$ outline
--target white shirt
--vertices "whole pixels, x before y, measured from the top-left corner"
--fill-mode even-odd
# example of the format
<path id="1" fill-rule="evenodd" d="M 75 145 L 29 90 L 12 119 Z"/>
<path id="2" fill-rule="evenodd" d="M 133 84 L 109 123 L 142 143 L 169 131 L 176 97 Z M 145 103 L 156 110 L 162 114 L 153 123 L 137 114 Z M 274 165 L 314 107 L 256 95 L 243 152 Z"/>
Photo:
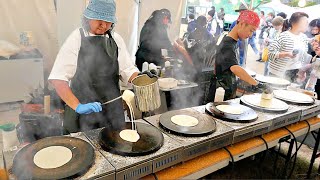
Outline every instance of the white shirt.
<path id="1" fill-rule="evenodd" d="M 62 46 L 57 56 L 52 70 L 48 79 L 51 80 L 57 80 L 70 81 L 74 76 L 76 71 L 79 51 L 81 46 L 81 34 L 78 28 L 71 33 Z M 124 41 L 120 35 L 116 33 L 113 33 L 113 37 L 118 47 L 119 56 L 118 56 L 120 80 L 126 84 L 128 84 L 128 81 L 132 74 L 139 71 L 135 65 L 133 59 L 131 59 L 126 47 Z M 96 35 L 86 32 L 85 31 L 85 36 L 94 36 Z"/>
<path id="2" fill-rule="evenodd" d="M 289 31 L 285 31 L 279 35 L 268 48 L 269 48 L 269 52 L 268 56 L 270 61 L 270 72 L 282 78 L 287 70 L 297 69 L 301 68 L 304 64 L 309 63 L 311 59 L 311 55 L 308 55 L 307 52 L 308 48 L 308 44 L 306 36 L 302 33 L 298 35 L 293 34 Z M 277 58 L 280 52 L 291 52 L 295 49 L 298 49 L 299 51 L 298 55 L 293 59 L 288 57 L 282 58 Z"/>
<path id="3" fill-rule="evenodd" d="M 216 29 L 218 25 L 218 22 L 221 29 L 222 29 L 224 25 L 222 20 L 219 19 L 216 11 L 214 17 L 212 17 L 211 22 L 212 20 L 211 24 L 211 28 L 210 33 L 211 34 L 214 36 L 216 32 Z"/>

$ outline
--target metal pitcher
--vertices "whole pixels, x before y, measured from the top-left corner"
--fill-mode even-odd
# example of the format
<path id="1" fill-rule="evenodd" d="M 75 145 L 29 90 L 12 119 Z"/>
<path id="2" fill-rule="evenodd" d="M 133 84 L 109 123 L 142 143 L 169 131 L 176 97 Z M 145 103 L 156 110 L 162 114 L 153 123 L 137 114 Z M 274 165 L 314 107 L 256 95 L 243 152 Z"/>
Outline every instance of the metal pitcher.
<path id="1" fill-rule="evenodd" d="M 147 75 L 141 75 L 137 77 L 132 81 L 132 82 L 135 95 L 136 105 L 139 110 L 143 112 L 153 111 L 159 108 L 161 104 L 159 88 L 158 82 L 158 78 L 156 77 L 151 78 Z"/>

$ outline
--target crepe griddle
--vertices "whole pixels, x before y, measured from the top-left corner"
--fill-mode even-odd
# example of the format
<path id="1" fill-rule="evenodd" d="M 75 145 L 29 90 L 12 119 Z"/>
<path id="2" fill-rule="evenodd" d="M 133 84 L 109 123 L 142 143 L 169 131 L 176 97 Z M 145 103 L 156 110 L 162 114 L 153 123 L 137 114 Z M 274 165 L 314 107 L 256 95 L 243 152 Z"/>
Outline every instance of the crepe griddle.
<path id="1" fill-rule="evenodd" d="M 43 180 L 48 179 L 70 179 L 75 178 L 85 173 L 90 168 L 94 161 L 94 149 L 90 144 L 83 140 L 76 138 L 60 136 L 58 137 L 50 137 L 39 140 L 33 143 L 26 146 L 17 152 L 14 158 L 13 162 L 13 166 L 12 170 L 14 175 L 19 179 L 39 179 Z M 72 159 L 66 164 L 60 167 L 51 169 L 43 169 L 35 165 L 33 159 L 35 154 L 42 149 L 52 146 L 63 146 L 70 149 L 72 153 Z"/>
<path id="2" fill-rule="evenodd" d="M 165 113 L 160 116 L 160 120 L 159 123 L 160 127 L 169 132 L 178 135 L 194 137 L 205 136 L 211 134 L 215 131 L 216 127 L 216 124 L 214 120 L 208 116 L 202 114 L 196 111 L 190 110 L 191 111 L 185 110 L 178 110 L 174 111 L 170 111 Z M 191 116 L 197 119 L 199 123 L 195 126 L 191 127 L 180 126 L 172 122 L 171 118 L 176 115 L 186 115 Z"/>
<path id="3" fill-rule="evenodd" d="M 102 148 L 106 151 L 116 154 L 124 156 L 141 156 L 145 155 L 150 154 L 158 150 L 162 147 L 164 140 L 162 133 L 156 128 L 150 125 L 145 123 L 135 122 L 140 139 L 136 142 L 129 142 L 122 139 L 119 134 L 122 130 L 109 130 L 105 128 L 102 129 L 99 134 L 99 143 Z M 132 126 L 131 123 L 126 123 L 126 129 L 131 129 Z"/>
<path id="4" fill-rule="evenodd" d="M 290 85 L 291 84 L 288 80 L 275 77 L 268 76 L 264 76 L 259 74 L 258 73 L 255 77 L 256 80 L 263 83 L 266 83 L 275 88 L 286 89 L 286 87 Z"/>
<path id="5" fill-rule="evenodd" d="M 302 93 L 293 91 L 285 90 L 274 90 L 274 96 L 279 99 L 289 103 L 291 104 L 302 105 L 313 105 L 315 102 L 315 100 L 307 95 Z M 294 96 L 301 96 L 305 98 L 299 98 L 305 100 L 299 100 L 294 98 Z M 285 95 L 288 94 L 292 96 L 293 97 L 287 96 Z"/>
<path id="6" fill-rule="evenodd" d="M 211 115 L 214 116 L 219 117 L 219 119 L 231 122 L 244 123 L 248 123 L 257 120 L 258 116 L 256 112 L 252 109 L 248 107 L 239 104 L 228 102 L 217 102 L 213 103 L 208 103 L 206 106 L 206 112 Z M 241 108 L 243 112 L 242 114 L 231 114 L 223 112 L 215 107 L 219 105 L 229 105 Z"/>
<path id="7" fill-rule="evenodd" d="M 287 103 L 285 103 L 285 102 L 273 97 L 272 100 L 273 101 L 275 101 L 277 105 L 281 105 L 281 107 L 276 107 L 272 106 L 268 107 L 264 107 L 260 105 L 256 105 L 253 101 L 256 101 L 261 100 L 261 94 L 252 94 L 250 95 L 245 95 L 240 98 L 240 103 L 250 107 L 251 108 L 264 112 L 273 113 L 284 113 L 288 111 L 289 107 Z M 246 100 L 249 99 L 251 100 Z"/>

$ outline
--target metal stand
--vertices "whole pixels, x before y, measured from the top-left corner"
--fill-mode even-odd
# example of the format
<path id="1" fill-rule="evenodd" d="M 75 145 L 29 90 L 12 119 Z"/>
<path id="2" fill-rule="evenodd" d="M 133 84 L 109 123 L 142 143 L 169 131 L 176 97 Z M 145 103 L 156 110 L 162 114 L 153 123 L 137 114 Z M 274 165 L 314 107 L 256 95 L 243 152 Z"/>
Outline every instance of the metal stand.
<path id="1" fill-rule="evenodd" d="M 319 128 L 317 132 L 315 131 L 311 132 L 311 133 L 315 139 L 316 140 L 313 152 L 310 163 L 309 168 L 307 174 L 307 179 L 310 179 L 311 173 L 312 173 L 313 165 L 315 161 L 315 159 L 319 157 L 320 155 L 320 153 L 317 153 L 319 145 L 320 139 L 320 132 L 319 134 L 320 129 Z M 318 169 L 318 173 L 320 173 L 320 166 Z"/>
<path id="2" fill-rule="evenodd" d="M 291 138 L 289 147 L 288 152 L 285 158 L 285 164 L 284 168 L 285 167 L 282 172 L 282 173 L 281 177 L 283 178 L 287 178 L 286 176 L 287 170 L 286 172 L 287 168 L 286 167 L 289 165 L 291 158 L 293 147 L 295 142 L 293 138 L 292 140 Z"/>

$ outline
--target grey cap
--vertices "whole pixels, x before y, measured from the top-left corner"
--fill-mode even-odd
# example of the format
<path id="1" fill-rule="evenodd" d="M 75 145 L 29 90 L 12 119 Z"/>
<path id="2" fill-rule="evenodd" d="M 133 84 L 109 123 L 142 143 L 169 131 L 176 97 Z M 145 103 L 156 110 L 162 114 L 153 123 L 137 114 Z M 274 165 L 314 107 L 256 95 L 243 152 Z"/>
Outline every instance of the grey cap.
<path id="1" fill-rule="evenodd" d="M 242 3 L 241 3 L 239 7 L 240 8 L 234 11 L 236 12 L 240 12 L 244 10 L 247 10 L 246 6 Z"/>

